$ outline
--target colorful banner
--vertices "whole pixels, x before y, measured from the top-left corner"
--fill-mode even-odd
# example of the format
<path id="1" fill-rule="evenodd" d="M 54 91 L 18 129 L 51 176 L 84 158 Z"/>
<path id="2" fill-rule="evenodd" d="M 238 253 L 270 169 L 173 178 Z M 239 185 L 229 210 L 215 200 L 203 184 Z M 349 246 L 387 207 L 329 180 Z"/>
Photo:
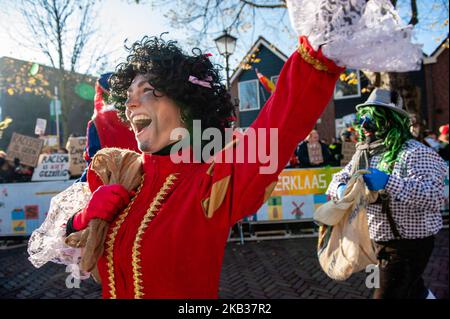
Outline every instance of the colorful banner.
<path id="1" fill-rule="evenodd" d="M 283 170 L 279 177 L 277 185 L 269 198 L 253 216 L 246 218 L 247 221 L 272 221 L 295 220 L 311 220 L 316 209 L 328 201 L 327 195 L 325 193 L 331 180 L 333 175 L 341 170 L 341 167 L 333 167 L 331 168 L 305 169 L 289 169 Z M 445 182 L 444 194 L 446 198 L 442 208 L 443 215 L 448 215 L 449 205 L 449 193 L 448 170 Z"/>
<path id="2" fill-rule="evenodd" d="M 24 236 L 29 235 L 43 223 L 49 208 L 51 198 L 73 184 L 73 180 L 69 181 L 40 182 L 30 183 L 22 183 L 4 184 L 0 185 L 0 237 L 5 236 Z"/>
<path id="3" fill-rule="evenodd" d="M 338 167 L 325 167 L 327 168 L 307 169 L 284 169 L 278 178 L 278 182 L 271 196 L 285 196 L 313 194 L 324 194 L 334 174 L 342 169 Z"/>

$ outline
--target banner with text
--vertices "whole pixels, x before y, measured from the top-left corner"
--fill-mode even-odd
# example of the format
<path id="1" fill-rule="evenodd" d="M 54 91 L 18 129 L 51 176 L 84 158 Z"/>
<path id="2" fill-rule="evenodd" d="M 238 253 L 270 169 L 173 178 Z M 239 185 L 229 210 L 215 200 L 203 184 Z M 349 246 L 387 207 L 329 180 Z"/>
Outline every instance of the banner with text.
<path id="1" fill-rule="evenodd" d="M 267 202 L 261 207 L 253 217 L 253 221 L 262 220 L 267 221 L 312 219 L 314 211 L 328 200 L 325 193 L 332 178 L 333 174 L 341 170 L 341 167 L 324 167 L 326 168 L 304 169 L 287 169 L 282 171 L 278 178 L 278 182 Z"/>
<path id="2" fill-rule="evenodd" d="M 44 181 L 67 180 L 70 178 L 69 169 L 69 154 L 57 154 L 41 154 L 39 158 L 39 163 L 33 172 L 32 181 Z"/>
<path id="3" fill-rule="evenodd" d="M 39 157 L 44 141 L 38 138 L 35 138 L 23 135 L 17 133 L 13 133 L 10 143 L 7 150 L 7 160 L 14 161 L 15 157 L 19 159 L 21 164 L 36 167 Z"/>
<path id="4" fill-rule="evenodd" d="M 86 144 L 86 137 L 70 137 L 67 142 L 66 147 L 69 153 L 69 171 L 71 176 L 80 176 L 86 168 L 86 162 L 83 156 Z"/>

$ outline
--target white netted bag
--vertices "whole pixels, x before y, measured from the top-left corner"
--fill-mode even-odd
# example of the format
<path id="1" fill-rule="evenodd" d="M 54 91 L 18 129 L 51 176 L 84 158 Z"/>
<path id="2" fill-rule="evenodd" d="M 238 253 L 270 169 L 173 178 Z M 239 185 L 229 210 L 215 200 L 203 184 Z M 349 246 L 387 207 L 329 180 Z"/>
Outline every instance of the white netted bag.
<path id="1" fill-rule="evenodd" d="M 28 243 L 29 260 L 34 266 L 38 268 L 50 261 L 59 264 L 69 265 L 73 276 L 76 278 L 85 279 L 89 277 L 89 273 L 78 272 L 78 267 L 83 252 L 81 248 L 72 248 L 65 244 L 66 234 L 66 224 L 70 217 L 84 208 L 92 196 L 87 183 L 75 183 L 62 192 L 52 198 L 49 210 L 45 220 L 41 226 L 32 233 Z"/>
<path id="2" fill-rule="evenodd" d="M 420 69 L 422 56 L 422 45 L 412 43 L 412 26 L 407 26 L 402 20 L 389 0 L 286 0 L 291 22 L 297 34 L 307 36 L 310 43 L 316 51 L 321 45 L 325 56 L 332 60 L 338 65 L 353 69 L 361 69 L 376 72 L 403 72 Z"/>

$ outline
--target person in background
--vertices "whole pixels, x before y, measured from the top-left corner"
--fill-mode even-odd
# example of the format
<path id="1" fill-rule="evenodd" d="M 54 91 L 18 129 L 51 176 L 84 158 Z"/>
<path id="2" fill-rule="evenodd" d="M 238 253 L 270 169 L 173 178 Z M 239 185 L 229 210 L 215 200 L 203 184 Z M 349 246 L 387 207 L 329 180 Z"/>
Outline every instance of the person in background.
<path id="1" fill-rule="evenodd" d="M 286 168 L 298 168 L 299 166 L 299 162 L 296 154 L 295 151 L 294 151 L 288 162 L 286 166 Z"/>
<path id="2" fill-rule="evenodd" d="M 332 143 L 328 145 L 328 148 L 331 155 L 330 165 L 336 167 L 340 166 L 340 162 L 342 158 L 342 144 L 338 139 L 334 138 L 332 139 Z"/>
<path id="3" fill-rule="evenodd" d="M 360 138 L 355 155 L 343 170 L 334 175 L 327 192 L 334 201 L 343 197 L 347 183 L 356 172 L 363 169 L 371 172 L 362 176 L 369 190 L 378 192 L 378 201 L 368 205 L 367 210 L 370 237 L 374 241 L 378 255 L 380 275 L 379 279 L 380 287 L 375 289 L 374 299 L 417 299 L 434 298 L 425 286 L 422 276 L 434 247 L 434 236 L 442 227 L 442 219 L 441 208 L 444 201 L 444 178 L 448 167 L 435 151 L 414 139 L 410 130 L 410 119 L 407 112 L 403 109 L 401 95 L 384 89 L 375 89 L 365 103 L 356 106 L 359 124 L 358 129 Z"/>
<path id="4" fill-rule="evenodd" d="M 19 158 L 15 158 L 13 164 L 14 162 L 13 168 L 14 172 L 14 176 L 13 181 L 16 182 L 27 182 L 31 181 L 31 179 L 33 172 L 34 168 L 23 164 L 22 165 Z"/>
<path id="5" fill-rule="evenodd" d="M 96 92 L 94 104 L 94 114 L 92 118 L 88 123 L 87 128 L 87 138 L 84 156 L 88 166 L 96 153 L 102 148 L 113 147 L 128 149 L 136 152 L 140 152 L 129 124 L 120 119 L 114 106 L 107 104 L 110 88 L 109 83 L 109 79 L 112 73 L 103 73 L 96 83 Z M 78 181 L 87 182 L 87 168 Z"/>
<path id="6" fill-rule="evenodd" d="M 299 166 L 303 168 L 325 166 L 330 164 L 333 160 L 332 156 L 327 144 L 321 142 L 318 132 L 316 130 L 312 130 L 304 141 L 299 144 L 297 148 L 296 153 L 299 162 Z"/>
<path id="7" fill-rule="evenodd" d="M 15 181 L 17 176 L 13 165 L 10 164 L 6 159 L 6 155 L 7 155 L 4 151 L 0 151 L 0 183 L 10 183 Z"/>
<path id="8" fill-rule="evenodd" d="M 439 129 L 440 134 L 439 137 L 440 146 L 439 150 L 439 154 L 444 160 L 448 162 L 449 160 L 449 124 L 448 124 L 441 126 Z"/>
<path id="9" fill-rule="evenodd" d="M 424 139 L 423 143 L 427 146 L 433 149 L 437 152 L 439 152 L 440 146 L 440 144 L 436 134 L 430 130 L 425 130 L 424 133 Z"/>

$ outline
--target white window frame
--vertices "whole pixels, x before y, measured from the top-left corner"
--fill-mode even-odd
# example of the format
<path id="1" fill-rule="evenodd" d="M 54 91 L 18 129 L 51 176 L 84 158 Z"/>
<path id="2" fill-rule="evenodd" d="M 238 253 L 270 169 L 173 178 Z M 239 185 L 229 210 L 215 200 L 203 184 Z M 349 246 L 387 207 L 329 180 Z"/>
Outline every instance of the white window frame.
<path id="1" fill-rule="evenodd" d="M 276 85 L 276 81 L 274 79 L 276 78 L 277 81 L 279 79 L 279 75 L 273 75 L 275 76 L 271 76 L 270 80 Z"/>
<path id="2" fill-rule="evenodd" d="M 240 87 L 241 83 L 252 82 L 256 82 L 257 101 L 257 108 L 245 109 L 246 110 L 241 109 L 241 103 L 239 103 L 239 112 L 244 112 L 258 110 L 260 109 L 260 101 L 259 84 L 259 80 L 257 79 L 252 79 L 254 80 L 250 80 L 239 82 L 238 83 L 238 94 L 240 102 L 242 100 L 241 97 Z"/>
<path id="3" fill-rule="evenodd" d="M 354 98 L 361 97 L 361 87 L 360 74 L 360 70 L 355 70 L 356 72 L 358 81 L 357 86 L 357 91 L 358 93 L 353 95 L 349 95 L 338 97 L 340 96 L 336 96 L 336 89 L 337 85 L 335 85 L 334 92 L 334 94 L 333 95 L 335 100 L 341 100 L 350 98 Z"/>

